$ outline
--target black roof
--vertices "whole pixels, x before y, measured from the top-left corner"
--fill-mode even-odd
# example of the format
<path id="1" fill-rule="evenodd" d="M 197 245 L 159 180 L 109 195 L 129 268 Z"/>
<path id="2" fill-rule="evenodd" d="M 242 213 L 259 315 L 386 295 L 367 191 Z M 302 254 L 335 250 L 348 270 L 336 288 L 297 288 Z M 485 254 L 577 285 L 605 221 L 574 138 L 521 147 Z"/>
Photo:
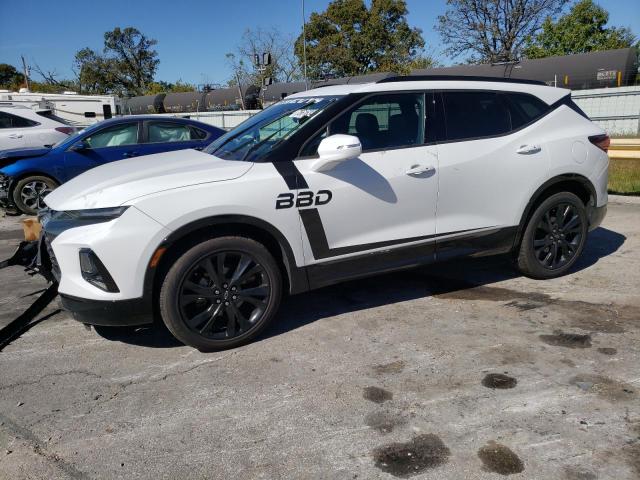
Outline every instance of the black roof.
<path id="1" fill-rule="evenodd" d="M 538 85 L 546 85 L 546 83 L 541 81 L 533 80 L 498 77 L 463 75 L 442 75 L 434 74 L 432 75 L 420 75 L 398 76 L 388 77 L 377 81 L 376 83 L 404 82 L 409 81 L 476 81 L 491 82 L 512 83 Z"/>

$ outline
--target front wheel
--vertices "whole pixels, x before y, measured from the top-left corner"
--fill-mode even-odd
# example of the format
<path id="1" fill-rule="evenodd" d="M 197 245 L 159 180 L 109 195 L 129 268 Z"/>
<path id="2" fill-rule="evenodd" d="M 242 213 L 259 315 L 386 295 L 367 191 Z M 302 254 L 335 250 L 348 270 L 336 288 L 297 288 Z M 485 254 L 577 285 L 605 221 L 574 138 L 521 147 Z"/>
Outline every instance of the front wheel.
<path id="1" fill-rule="evenodd" d="M 40 209 L 45 208 L 44 198 L 52 191 L 58 187 L 58 183 L 46 176 L 29 176 L 18 181 L 13 191 L 13 200 L 18 210 L 28 215 L 36 215 Z"/>
<path id="2" fill-rule="evenodd" d="M 220 237 L 205 241 L 192 247 L 180 256 L 169 270 L 163 282 L 159 296 L 160 310 L 164 323 L 176 338 L 185 344 L 206 351 L 217 350 L 239 346 L 252 340 L 270 323 L 278 308 L 282 292 L 281 273 L 273 257 L 265 247 L 256 241 L 243 237 Z"/>
<path id="3" fill-rule="evenodd" d="M 517 264 L 520 271 L 527 276 L 538 279 L 546 279 L 558 277 L 566 273 L 574 264 L 584 249 L 588 228 L 588 220 L 585 207 L 581 200 L 574 194 L 569 192 L 561 192 L 551 196 L 545 200 L 536 208 L 527 225 L 521 243 L 517 260 Z"/>

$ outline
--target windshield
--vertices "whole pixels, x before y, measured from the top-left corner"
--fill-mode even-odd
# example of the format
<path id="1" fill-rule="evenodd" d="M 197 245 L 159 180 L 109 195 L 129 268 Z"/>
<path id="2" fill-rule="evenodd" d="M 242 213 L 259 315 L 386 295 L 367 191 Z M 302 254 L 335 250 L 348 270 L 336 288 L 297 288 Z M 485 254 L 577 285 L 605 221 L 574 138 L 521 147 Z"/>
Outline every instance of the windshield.
<path id="1" fill-rule="evenodd" d="M 288 138 L 300 128 L 308 120 L 322 111 L 340 97 L 309 97 L 285 99 L 255 115 L 209 145 L 205 151 L 222 159 L 231 160 L 252 161 L 261 157 L 270 151 L 277 145 Z"/>

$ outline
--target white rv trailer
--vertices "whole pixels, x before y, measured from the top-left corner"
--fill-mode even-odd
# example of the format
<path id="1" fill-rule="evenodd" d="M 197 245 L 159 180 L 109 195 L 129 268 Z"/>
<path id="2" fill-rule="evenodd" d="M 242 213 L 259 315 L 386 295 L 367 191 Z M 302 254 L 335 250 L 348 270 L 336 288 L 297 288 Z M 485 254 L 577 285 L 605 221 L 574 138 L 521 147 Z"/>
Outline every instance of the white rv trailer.
<path id="1" fill-rule="evenodd" d="M 6 90 L 0 90 L 0 104 L 22 105 L 35 109 L 49 109 L 54 114 L 72 125 L 83 127 L 114 116 L 121 114 L 121 102 L 118 97 L 107 95 L 81 95 L 74 92 L 65 92 L 60 94 L 31 92 L 23 88 L 18 92 L 13 92 Z"/>

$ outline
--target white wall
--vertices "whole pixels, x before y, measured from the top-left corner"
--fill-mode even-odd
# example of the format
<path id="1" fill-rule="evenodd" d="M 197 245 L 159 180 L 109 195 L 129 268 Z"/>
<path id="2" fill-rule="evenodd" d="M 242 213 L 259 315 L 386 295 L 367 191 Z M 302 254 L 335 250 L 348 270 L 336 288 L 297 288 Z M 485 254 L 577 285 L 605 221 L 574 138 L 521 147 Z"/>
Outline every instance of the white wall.
<path id="1" fill-rule="evenodd" d="M 640 86 L 595 89 L 587 90 L 576 90 L 572 92 L 572 97 L 575 102 L 593 121 L 604 129 L 611 135 L 631 135 L 640 136 Z"/>
<path id="2" fill-rule="evenodd" d="M 236 111 L 222 111 L 206 112 L 170 113 L 161 115 L 176 117 L 186 117 L 227 130 L 234 128 L 241 123 L 255 114 L 260 112 L 262 110 L 238 110 Z"/>

